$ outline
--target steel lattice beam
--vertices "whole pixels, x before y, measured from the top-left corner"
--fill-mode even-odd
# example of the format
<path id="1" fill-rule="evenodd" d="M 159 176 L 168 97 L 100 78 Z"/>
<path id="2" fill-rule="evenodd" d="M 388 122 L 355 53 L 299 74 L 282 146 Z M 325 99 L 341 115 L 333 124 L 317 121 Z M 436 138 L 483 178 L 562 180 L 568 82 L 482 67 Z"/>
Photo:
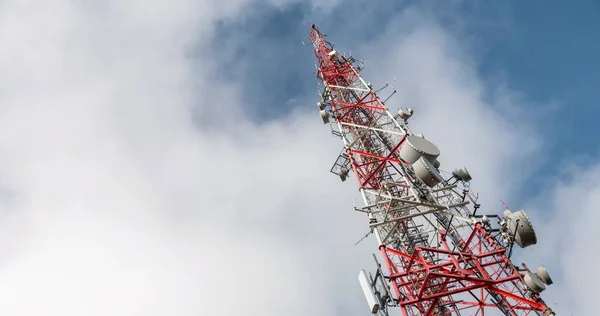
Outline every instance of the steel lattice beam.
<path id="1" fill-rule="evenodd" d="M 347 163 L 354 175 L 365 204 L 361 210 L 369 215 L 370 225 L 378 241 L 393 299 L 391 304 L 399 307 L 402 315 L 460 315 L 461 311 L 472 310 L 478 315 L 483 315 L 486 309 L 496 309 L 507 315 L 554 315 L 539 295 L 527 290 L 523 280 L 524 273 L 513 265 L 507 255 L 506 248 L 501 246 L 489 228 L 472 219 L 465 193 L 446 179 L 433 188 L 428 188 L 418 181 L 410 164 L 400 157 L 399 151 L 411 132 L 407 125 L 398 122 L 371 87 L 365 82 L 359 73 L 356 60 L 339 55 L 313 24 L 310 35 L 317 61 L 317 77 L 322 84 L 320 106 L 324 119 L 338 128 L 334 134 L 341 137 L 344 144 L 343 161 Z M 343 173 L 343 165 L 338 164 L 338 172 Z M 419 227 L 429 227 L 428 232 Z"/>

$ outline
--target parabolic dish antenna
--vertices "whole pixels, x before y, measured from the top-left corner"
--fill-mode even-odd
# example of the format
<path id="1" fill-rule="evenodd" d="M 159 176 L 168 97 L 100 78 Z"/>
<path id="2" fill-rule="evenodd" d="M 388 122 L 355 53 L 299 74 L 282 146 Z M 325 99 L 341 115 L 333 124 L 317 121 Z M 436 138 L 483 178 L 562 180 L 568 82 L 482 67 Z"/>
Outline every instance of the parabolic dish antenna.
<path id="1" fill-rule="evenodd" d="M 413 167 L 416 177 L 424 183 L 429 187 L 435 187 L 443 179 L 432 163 L 423 156 L 416 161 L 413 165 Z"/>
<path id="2" fill-rule="evenodd" d="M 470 174 L 466 168 L 464 166 L 463 168 L 457 169 L 454 171 L 453 172 L 453 176 L 458 179 L 465 182 L 468 182 L 472 180 L 472 178 Z"/>
<path id="3" fill-rule="evenodd" d="M 528 272 L 528 273 L 524 275 L 524 281 L 527 287 L 532 291 L 536 293 L 540 293 L 545 290 L 545 286 L 541 279 L 535 274 L 531 272 Z"/>
<path id="4" fill-rule="evenodd" d="M 440 154 L 440 150 L 436 145 L 429 141 L 423 138 L 414 135 L 410 135 L 406 139 L 399 152 L 400 158 L 405 161 L 411 164 L 415 163 L 419 158 L 424 157 L 431 162 L 434 162 Z"/>
<path id="5" fill-rule="evenodd" d="M 554 284 L 547 270 L 544 266 L 539 266 L 536 273 L 539 278 L 540 278 L 542 282 L 548 285 Z"/>
<path id="6" fill-rule="evenodd" d="M 518 211 L 513 213 L 506 212 L 505 218 L 507 223 L 507 233 L 512 236 L 514 233 L 515 242 L 522 248 L 524 248 L 537 243 L 537 238 L 533 227 L 530 220 L 526 214 L 522 209 Z"/>

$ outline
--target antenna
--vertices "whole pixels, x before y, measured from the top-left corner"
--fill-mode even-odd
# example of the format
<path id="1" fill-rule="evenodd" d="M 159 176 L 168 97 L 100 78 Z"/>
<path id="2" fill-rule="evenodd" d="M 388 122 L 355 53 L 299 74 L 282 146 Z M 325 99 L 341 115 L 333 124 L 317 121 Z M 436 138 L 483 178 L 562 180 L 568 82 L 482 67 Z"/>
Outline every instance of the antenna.
<path id="1" fill-rule="evenodd" d="M 355 179 L 364 205 L 353 209 L 367 215 L 369 228 L 377 241 L 379 261 L 375 255 L 375 275 L 361 269 L 358 278 L 370 312 L 382 316 L 392 313 L 403 316 L 422 315 L 483 315 L 493 309 L 505 315 L 555 315 L 539 294 L 553 282 L 543 265 L 534 272 L 517 267 L 509 258 L 514 248 L 526 248 L 537 244 L 537 237 L 532 224 L 524 210 L 513 212 L 507 207 L 503 215 L 476 215 L 481 206 L 470 192 L 471 175 L 466 168 L 455 169 L 450 178 L 439 171 L 441 151 L 439 147 L 421 134 L 416 135 L 408 128 L 407 121 L 414 114 L 411 108 L 403 108 L 395 116 L 391 114 L 377 94 L 359 73 L 364 64 L 351 56 L 346 58 L 336 52 L 316 26 L 312 24 L 309 36 L 317 59 L 317 78 L 323 90 L 318 108 L 323 122 L 336 130 L 332 133 L 341 139 L 343 148 L 330 171 L 342 180 Z"/>
<path id="2" fill-rule="evenodd" d="M 501 203 L 505 208 L 505 210 L 510 210 L 510 209 L 505 203 L 502 199 L 499 199 L 499 200 Z"/>

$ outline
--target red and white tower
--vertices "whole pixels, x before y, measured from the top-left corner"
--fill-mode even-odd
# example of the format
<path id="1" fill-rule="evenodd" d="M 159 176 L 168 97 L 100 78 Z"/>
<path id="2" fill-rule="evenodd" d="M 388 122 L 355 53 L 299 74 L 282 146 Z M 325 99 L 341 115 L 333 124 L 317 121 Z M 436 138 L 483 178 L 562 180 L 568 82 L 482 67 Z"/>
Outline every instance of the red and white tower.
<path id="1" fill-rule="evenodd" d="M 520 268 L 510 261 L 513 244 L 525 248 L 538 242 L 532 225 L 524 211 L 511 212 L 507 207 L 503 215 L 477 215 L 479 205 L 470 193 L 469 184 L 471 177 L 464 167 L 449 174 L 439 170 L 439 148 L 422 135 L 412 134 L 407 122 L 413 113 L 412 109 L 403 108 L 395 115 L 391 114 L 376 93 L 361 77 L 362 62 L 350 57 L 345 57 L 337 53 L 314 24 L 309 34 L 317 59 L 317 76 L 322 84 L 320 91 L 321 100 L 317 104 L 324 123 L 332 125 L 332 133 L 342 139 L 344 147 L 331 171 L 345 181 L 352 171 L 365 205 L 358 209 L 368 215 L 370 228 L 378 243 L 380 256 L 375 274 L 360 271 L 359 280 L 372 314 L 388 315 L 393 307 L 399 308 L 398 315 L 555 315 L 539 295 L 552 281 L 545 268 L 541 266 L 533 273 L 524 264 Z"/>

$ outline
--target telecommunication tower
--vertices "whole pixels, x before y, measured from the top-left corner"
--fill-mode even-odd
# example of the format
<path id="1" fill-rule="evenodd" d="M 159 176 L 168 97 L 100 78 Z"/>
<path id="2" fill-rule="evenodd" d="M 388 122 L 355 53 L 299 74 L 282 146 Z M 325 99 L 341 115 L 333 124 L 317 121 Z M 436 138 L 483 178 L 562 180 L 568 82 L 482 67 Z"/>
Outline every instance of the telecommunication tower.
<path id="1" fill-rule="evenodd" d="M 317 104 L 323 123 L 332 125 L 332 134 L 342 139 L 344 147 L 330 171 L 345 181 L 353 173 L 365 206 L 355 209 L 368 215 L 370 228 L 378 243 L 381 264 L 374 254 L 376 268 L 372 274 L 361 269 L 358 278 L 371 313 L 386 316 L 395 308 L 402 315 L 493 315 L 492 310 L 504 315 L 555 315 L 539 295 L 552 281 L 546 269 L 541 265 L 534 273 L 524 264 L 517 266 L 510 259 L 514 245 L 524 248 L 537 243 L 536 234 L 524 210 L 513 212 L 507 207 L 503 214 L 478 214 L 479 205 L 468 187 L 472 177 L 466 168 L 459 168 L 448 174 L 440 170 L 439 148 L 421 134 L 414 135 L 408 126 L 408 120 L 414 114 L 411 108 L 403 108 L 393 116 L 373 89 L 360 75 L 364 63 L 352 57 L 340 55 L 314 24 L 309 33 L 316 57 L 320 100 Z"/>

